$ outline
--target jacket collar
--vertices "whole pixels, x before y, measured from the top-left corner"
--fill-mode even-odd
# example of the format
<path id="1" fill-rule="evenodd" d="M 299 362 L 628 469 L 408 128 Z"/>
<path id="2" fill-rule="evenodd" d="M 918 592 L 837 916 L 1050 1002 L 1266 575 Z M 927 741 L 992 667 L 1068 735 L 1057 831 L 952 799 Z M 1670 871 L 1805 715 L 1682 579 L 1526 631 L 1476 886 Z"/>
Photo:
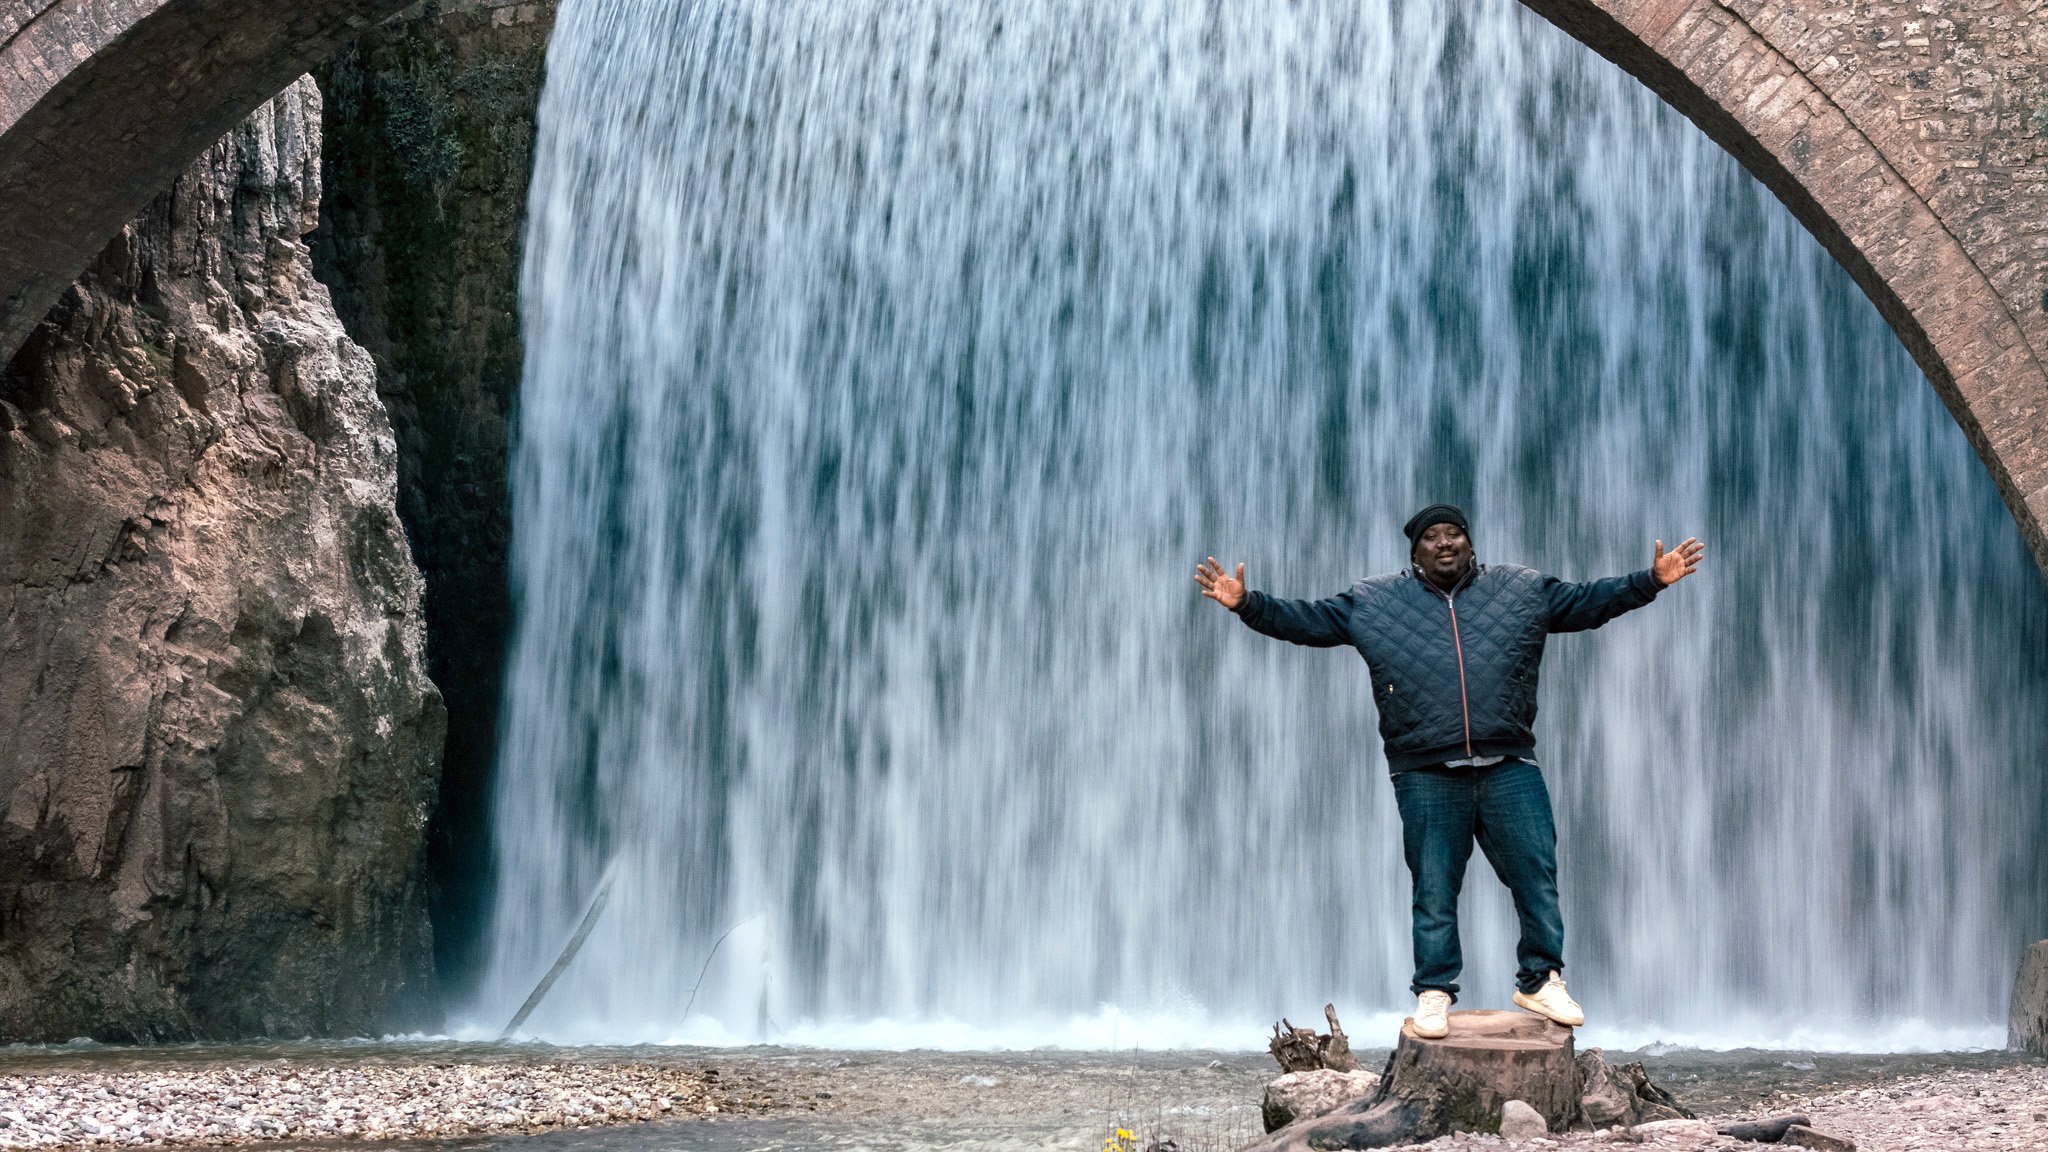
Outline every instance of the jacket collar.
<path id="1" fill-rule="evenodd" d="M 1411 563 L 1406 574 L 1414 578 L 1421 587 L 1434 594 L 1447 599 L 1451 599 L 1474 583 L 1486 566 L 1475 559 L 1463 578 L 1448 593 L 1439 588 L 1427 578 L 1418 565 Z"/>

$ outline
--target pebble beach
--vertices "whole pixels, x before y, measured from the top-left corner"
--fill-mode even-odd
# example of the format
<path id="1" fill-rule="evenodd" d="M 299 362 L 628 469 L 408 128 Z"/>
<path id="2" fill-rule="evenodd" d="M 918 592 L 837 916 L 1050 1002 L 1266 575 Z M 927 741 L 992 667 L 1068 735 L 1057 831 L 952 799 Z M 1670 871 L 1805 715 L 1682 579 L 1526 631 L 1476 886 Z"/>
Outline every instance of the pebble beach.
<path id="1" fill-rule="evenodd" d="M 640 1064 L 543 1063 L 309 1066 L 279 1061 L 272 1064 L 127 1071 L 61 1071 L 0 1076 L 0 1148 L 50 1148 L 103 1145 L 236 1145 L 275 1140 L 350 1139 L 380 1141 L 538 1131 L 757 1109 L 766 1102 L 743 1088 L 737 1096 L 711 1074 L 685 1068 Z"/>

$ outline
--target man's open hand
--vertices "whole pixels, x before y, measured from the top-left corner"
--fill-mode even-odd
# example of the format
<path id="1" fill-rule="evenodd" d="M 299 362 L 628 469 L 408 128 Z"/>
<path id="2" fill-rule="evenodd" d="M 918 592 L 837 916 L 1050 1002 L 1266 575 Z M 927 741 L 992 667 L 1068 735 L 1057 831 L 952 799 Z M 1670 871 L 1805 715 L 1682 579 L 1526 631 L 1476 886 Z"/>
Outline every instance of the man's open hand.
<path id="1" fill-rule="evenodd" d="M 1227 608 L 1235 611 L 1242 605 L 1247 594 L 1244 578 L 1244 563 L 1238 563 L 1235 576 L 1228 575 L 1213 555 L 1207 559 L 1205 564 L 1198 564 L 1194 576 L 1203 596 L 1213 599 Z"/>
<path id="2" fill-rule="evenodd" d="M 1655 578 L 1660 586 L 1667 587 L 1695 571 L 1704 553 L 1704 546 L 1694 538 L 1689 538 L 1668 554 L 1660 539 L 1655 542 L 1652 570 Z"/>

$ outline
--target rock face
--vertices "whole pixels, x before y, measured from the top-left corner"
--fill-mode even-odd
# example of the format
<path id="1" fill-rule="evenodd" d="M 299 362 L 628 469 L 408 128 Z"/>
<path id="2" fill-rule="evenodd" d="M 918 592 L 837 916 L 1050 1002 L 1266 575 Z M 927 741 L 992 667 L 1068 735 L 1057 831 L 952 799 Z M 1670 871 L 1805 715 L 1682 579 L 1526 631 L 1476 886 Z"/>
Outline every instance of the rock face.
<path id="1" fill-rule="evenodd" d="M 396 452 L 369 356 L 345 336 L 301 241 L 318 217 L 320 94 L 302 79 L 221 141 L 113 241 L 26 344 L 0 379 L 0 1040 L 53 1040 L 356 1034 L 421 1022 L 434 994 L 421 858 L 445 715 L 424 667 L 420 580 L 395 512 Z"/>
<path id="2" fill-rule="evenodd" d="M 2008 1047 L 2048 1056 L 2048 939 L 2032 944 L 2023 955 L 2010 1003 Z"/>
<path id="3" fill-rule="evenodd" d="M 516 301 L 544 55 L 556 8 L 555 0 L 431 0 L 365 33 L 317 72 L 326 97 L 322 225 L 312 238 L 315 267 L 351 334 L 372 353 L 399 444 L 400 514 L 425 577 L 429 672 L 446 695 L 449 717 L 440 794 L 428 847 L 442 973 L 470 971 L 490 855 L 487 801 L 510 607 L 507 570 L 509 421 L 524 362 Z"/>

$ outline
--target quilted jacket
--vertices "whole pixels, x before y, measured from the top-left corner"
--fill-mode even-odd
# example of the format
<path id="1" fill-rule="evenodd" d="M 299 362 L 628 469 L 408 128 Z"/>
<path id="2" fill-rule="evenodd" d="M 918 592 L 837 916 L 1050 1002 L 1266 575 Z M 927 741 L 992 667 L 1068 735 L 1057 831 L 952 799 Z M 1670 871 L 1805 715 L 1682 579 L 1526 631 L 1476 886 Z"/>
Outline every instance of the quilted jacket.
<path id="1" fill-rule="evenodd" d="M 1393 773 L 1474 756 L 1534 757 L 1538 670 L 1548 633 L 1587 630 L 1651 601 L 1660 588 L 1649 570 L 1583 583 L 1569 583 L 1521 566 L 1476 564 L 1448 595 L 1411 570 L 1363 580 L 1341 594 L 1317 601 L 1281 599 L 1251 591 L 1237 611 L 1244 623 L 1265 635 L 1311 647 L 1353 646 L 1368 663 L 1387 760 Z"/>

